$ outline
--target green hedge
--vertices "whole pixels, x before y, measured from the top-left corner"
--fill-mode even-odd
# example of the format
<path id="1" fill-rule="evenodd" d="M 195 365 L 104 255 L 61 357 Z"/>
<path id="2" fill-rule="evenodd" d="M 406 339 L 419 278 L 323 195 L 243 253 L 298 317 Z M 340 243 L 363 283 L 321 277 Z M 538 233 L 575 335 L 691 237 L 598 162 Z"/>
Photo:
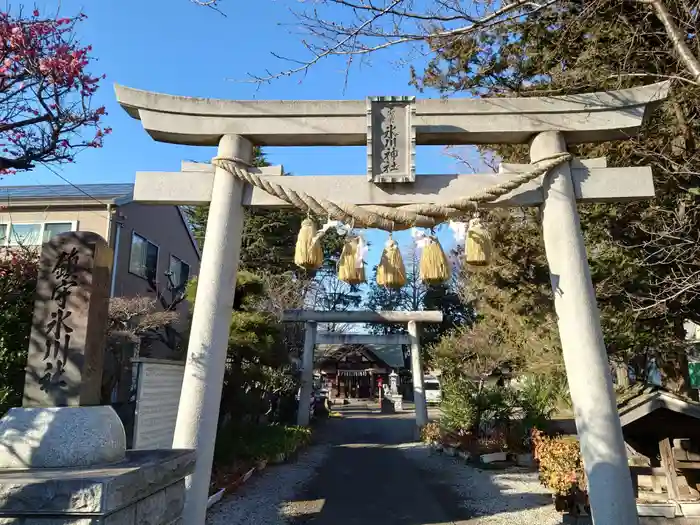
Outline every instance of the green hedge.
<path id="1" fill-rule="evenodd" d="M 217 464 L 224 464 L 239 460 L 271 460 L 281 454 L 291 454 L 302 445 L 307 444 L 311 437 L 311 429 L 303 427 L 276 425 L 249 425 L 245 426 L 232 424 L 222 426 L 218 433 L 214 459 Z"/>

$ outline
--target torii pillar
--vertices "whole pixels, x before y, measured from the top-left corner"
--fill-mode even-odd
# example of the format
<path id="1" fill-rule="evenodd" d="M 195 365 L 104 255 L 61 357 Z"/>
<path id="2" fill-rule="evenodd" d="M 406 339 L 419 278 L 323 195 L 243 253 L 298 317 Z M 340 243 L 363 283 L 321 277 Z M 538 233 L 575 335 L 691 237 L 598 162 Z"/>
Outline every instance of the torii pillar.
<path id="1" fill-rule="evenodd" d="M 596 524 L 636 524 L 638 520 L 635 499 L 607 356 L 598 310 L 578 214 L 570 166 L 568 162 L 552 170 L 543 180 L 544 202 L 541 207 L 543 237 L 550 274 L 560 338 L 586 475 L 590 500 L 595 509 Z M 532 162 L 566 151 L 566 144 L 562 133 L 556 132 L 544 132 L 532 139 L 530 152 Z"/>
<path id="2" fill-rule="evenodd" d="M 173 443 L 173 448 L 197 450 L 197 458 L 194 473 L 186 479 L 187 497 L 182 519 L 184 524 L 203 524 L 207 508 L 208 496 L 225 368 L 243 226 L 243 209 L 241 202 L 245 185 L 223 169 L 217 168 L 214 174 L 212 192 L 191 328 L 186 365 Z M 220 141 L 218 155 L 238 159 L 242 165 L 249 166 L 253 156 L 252 143 L 238 136 L 224 135 Z"/>

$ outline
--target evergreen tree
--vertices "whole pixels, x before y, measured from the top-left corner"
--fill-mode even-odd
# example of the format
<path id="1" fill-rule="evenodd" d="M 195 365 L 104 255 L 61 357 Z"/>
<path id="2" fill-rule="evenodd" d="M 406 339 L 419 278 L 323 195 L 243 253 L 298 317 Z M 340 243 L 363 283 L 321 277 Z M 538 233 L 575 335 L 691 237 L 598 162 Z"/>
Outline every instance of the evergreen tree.
<path id="1" fill-rule="evenodd" d="M 647 361 L 653 357 L 663 366 L 668 385 L 681 388 L 687 372 L 684 320 L 700 321 L 700 274 L 698 270 L 700 158 L 695 146 L 700 128 L 697 100 L 700 89 L 691 82 L 675 81 L 669 99 L 660 105 L 645 125 L 640 136 L 632 140 L 571 147 L 571 151 L 582 158 L 605 156 L 610 166 L 652 165 L 657 196 L 650 201 L 579 206 L 607 346 L 613 360 L 635 366 L 638 378 L 645 376 Z M 487 97 L 560 95 L 627 88 L 681 75 L 683 70 L 660 21 L 635 3 L 598 2 L 594 10 L 584 1 L 562 1 L 554 8 L 523 19 L 516 18 L 458 39 L 433 41 L 435 58 L 423 72 L 414 72 L 414 84 L 421 88 L 436 88 L 446 94 L 465 91 Z M 536 216 L 529 213 L 532 225 L 514 232 L 509 240 L 519 248 L 496 246 L 516 263 L 510 281 L 531 283 L 530 298 L 523 296 L 524 320 L 545 305 L 551 316 L 551 298 L 542 304 L 539 291 L 548 285 L 549 277 L 545 267 L 527 265 L 526 260 L 543 260 L 542 245 L 533 245 L 533 234 L 538 232 Z M 527 147 L 496 146 L 485 148 L 508 161 L 527 161 Z M 682 0 L 665 3 L 676 20 L 687 19 L 687 10 Z M 493 297 L 514 292 L 513 284 L 493 277 Z M 693 37 L 687 40 L 696 47 Z"/>
<path id="2" fill-rule="evenodd" d="M 234 421 L 255 420 L 265 411 L 264 394 L 274 392 L 292 394 L 295 388 L 295 377 L 290 368 L 290 362 L 283 334 L 283 327 L 272 313 L 263 311 L 258 308 L 258 301 L 266 292 L 263 279 L 253 273 L 243 270 L 237 273 L 236 290 L 231 320 L 221 405 L 221 417 L 232 417 Z M 190 304 L 194 304 L 197 290 L 197 278 L 188 283 L 187 295 Z"/>
<path id="3" fill-rule="evenodd" d="M 427 285 L 420 280 L 419 265 L 420 256 L 413 244 L 403 252 L 408 255 L 404 259 L 406 274 L 406 283 L 401 289 L 390 289 L 377 285 L 375 266 L 365 301 L 366 309 L 377 311 L 383 310 L 402 311 L 437 310 L 443 312 L 443 322 L 439 324 L 426 323 L 421 326 L 421 346 L 427 359 L 429 356 L 428 349 L 445 334 L 458 327 L 470 325 L 475 320 L 472 305 L 461 297 L 454 281 L 437 285 Z M 407 327 L 403 324 L 366 323 L 369 331 L 376 334 L 407 333 Z"/>
<path id="4" fill-rule="evenodd" d="M 245 208 L 244 213 L 244 224 L 242 238 L 240 260 L 240 269 L 263 273 L 271 273 L 275 274 L 299 270 L 294 264 L 294 247 L 304 214 L 294 209 L 277 209 Z M 202 248 L 203 246 L 209 209 L 209 205 L 186 207 L 186 213 L 194 235 Z M 270 165 L 260 147 L 255 147 L 253 166 L 261 167 Z"/>

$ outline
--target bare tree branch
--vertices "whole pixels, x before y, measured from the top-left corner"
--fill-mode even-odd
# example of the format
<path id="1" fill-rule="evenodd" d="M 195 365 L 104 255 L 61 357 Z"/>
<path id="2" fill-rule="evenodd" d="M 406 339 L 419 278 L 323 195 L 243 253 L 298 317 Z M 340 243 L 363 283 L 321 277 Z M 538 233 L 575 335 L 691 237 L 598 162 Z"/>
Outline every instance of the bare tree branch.
<path id="1" fill-rule="evenodd" d="M 687 34 L 683 34 L 675 23 L 665 4 L 660 0 L 637 0 L 641 3 L 650 5 L 653 9 L 658 19 L 664 26 L 666 33 L 681 61 L 691 74 L 696 84 L 700 84 L 700 61 L 695 57 L 686 44 Z"/>
<path id="2" fill-rule="evenodd" d="M 219 7 L 219 0 L 190 0 L 190 2 L 196 5 L 209 8 L 217 12 L 223 16 L 227 16 Z"/>
<path id="3" fill-rule="evenodd" d="M 515 0 L 503 3 L 475 0 L 469 3 L 451 0 L 431 0 L 418 5 L 412 0 L 301 0 L 306 7 L 300 10 L 291 8 L 305 37 L 300 41 L 310 56 L 303 59 L 273 52 L 273 57 L 292 63 L 292 67 L 278 71 L 268 71 L 263 75 L 249 73 L 249 82 L 267 83 L 277 79 L 306 73 L 321 61 L 334 56 L 344 58 L 347 70 L 359 58 L 366 61 L 371 54 L 402 45 L 409 45 L 424 52 L 452 45 L 457 41 L 469 46 L 469 39 L 496 26 L 520 21 L 561 4 L 564 0 Z M 664 31 L 685 70 L 689 72 L 691 80 L 678 75 L 678 79 L 700 84 L 700 44 L 694 36 L 698 13 L 697 6 L 680 6 L 677 13 L 670 11 L 664 0 L 631 0 L 633 4 L 650 6 L 652 12 L 664 26 Z M 595 16 L 597 7 L 609 0 L 589 2 L 581 16 Z M 215 6 L 222 0 L 189 0 L 200 5 Z M 688 42 L 695 42 L 696 54 L 691 51 Z"/>
<path id="4" fill-rule="evenodd" d="M 312 56 L 307 59 L 296 59 L 273 53 L 275 57 L 299 65 L 279 72 L 269 72 L 265 75 L 250 75 L 252 82 L 262 83 L 307 72 L 312 67 L 324 59 L 334 56 L 349 57 L 364 56 L 403 44 L 420 44 L 437 45 L 442 41 L 465 37 L 479 30 L 535 13 L 551 6 L 560 0 L 546 0 L 540 3 L 529 0 L 515 0 L 496 9 L 490 9 L 491 3 L 483 4 L 486 12 L 474 17 L 474 10 L 466 9 L 458 2 L 433 1 L 432 7 L 423 12 L 412 10 L 413 2 L 409 0 L 385 0 L 384 5 L 378 5 L 369 0 L 361 0 L 354 2 L 347 0 L 322 0 L 306 11 L 294 11 L 301 27 L 313 40 L 302 39 L 302 43 Z M 332 10 L 341 7 L 351 20 L 346 22 L 335 18 L 324 18 L 322 7 Z"/>

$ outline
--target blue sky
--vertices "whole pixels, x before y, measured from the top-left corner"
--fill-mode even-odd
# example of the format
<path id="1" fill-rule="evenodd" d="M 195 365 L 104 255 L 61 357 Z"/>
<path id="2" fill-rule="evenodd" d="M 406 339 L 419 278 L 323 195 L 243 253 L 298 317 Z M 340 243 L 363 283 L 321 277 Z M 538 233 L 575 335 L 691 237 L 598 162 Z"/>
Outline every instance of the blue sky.
<path id="1" fill-rule="evenodd" d="M 344 62 L 337 60 L 327 60 L 312 68 L 307 75 L 281 79 L 263 85 L 247 82 L 249 75 L 284 69 L 290 65 L 273 57 L 272 53 L 281 53 L 297 58 L 305 56 L 289 7 L 300 4 L 295 0 L 260 0 L 253 2 L 222 0 L 227 17 L 184 0 L 61 0 L 39 0 L 32 4 L 43 13 L 55 13 L 59 6 L 63 16 L 83 11 L 89 18 L 79 26 L 79 38 L 83 44 L 92 44 L 96 60 L 90 72 L 108 75 L 94 101 L 107 107 L 106 124 L 114 129 L 102 149 L 85 151 L 78 155 L 74 164 L 51 168 L 72 183 L 113 182 L 133 182 L 135 171 L 177 171 L 182 159 L 204 161 L 216 154 L 212 148 L 178 146 L 154 142 L 143 130 L 139 122 L 128 117 L 115 101 L 113 83 L 149 90 L 181 95 L 237 99 L 361 99 L 374 95 L 401 95 L 438 96 L 434 93 L 417 94 L 408 84 L 409 70 L 394 65 L 403 50 L 397 48 L 374 57 L 371 66 L 353 67 L 346 77 Z M 364 174 L 366 168 L 364 147 L 340 148 L 267 148 L 268 159 L 274 164 L 283 164 L 286 170 L 296 175 L 337 174 Z M 452 173 L 469 171 L 440 147 L 418 147 L 417 173 Z M 57 184 L 63 181 L 49 169 L 39 167 L 31 172 L 5 178 L 3 184 Z M 386 234 L 372 233 L 369 237 L 376 247 L 383 245 Z M 369 264 L 376 264 L 381 249 L 371 249 Z"/>

